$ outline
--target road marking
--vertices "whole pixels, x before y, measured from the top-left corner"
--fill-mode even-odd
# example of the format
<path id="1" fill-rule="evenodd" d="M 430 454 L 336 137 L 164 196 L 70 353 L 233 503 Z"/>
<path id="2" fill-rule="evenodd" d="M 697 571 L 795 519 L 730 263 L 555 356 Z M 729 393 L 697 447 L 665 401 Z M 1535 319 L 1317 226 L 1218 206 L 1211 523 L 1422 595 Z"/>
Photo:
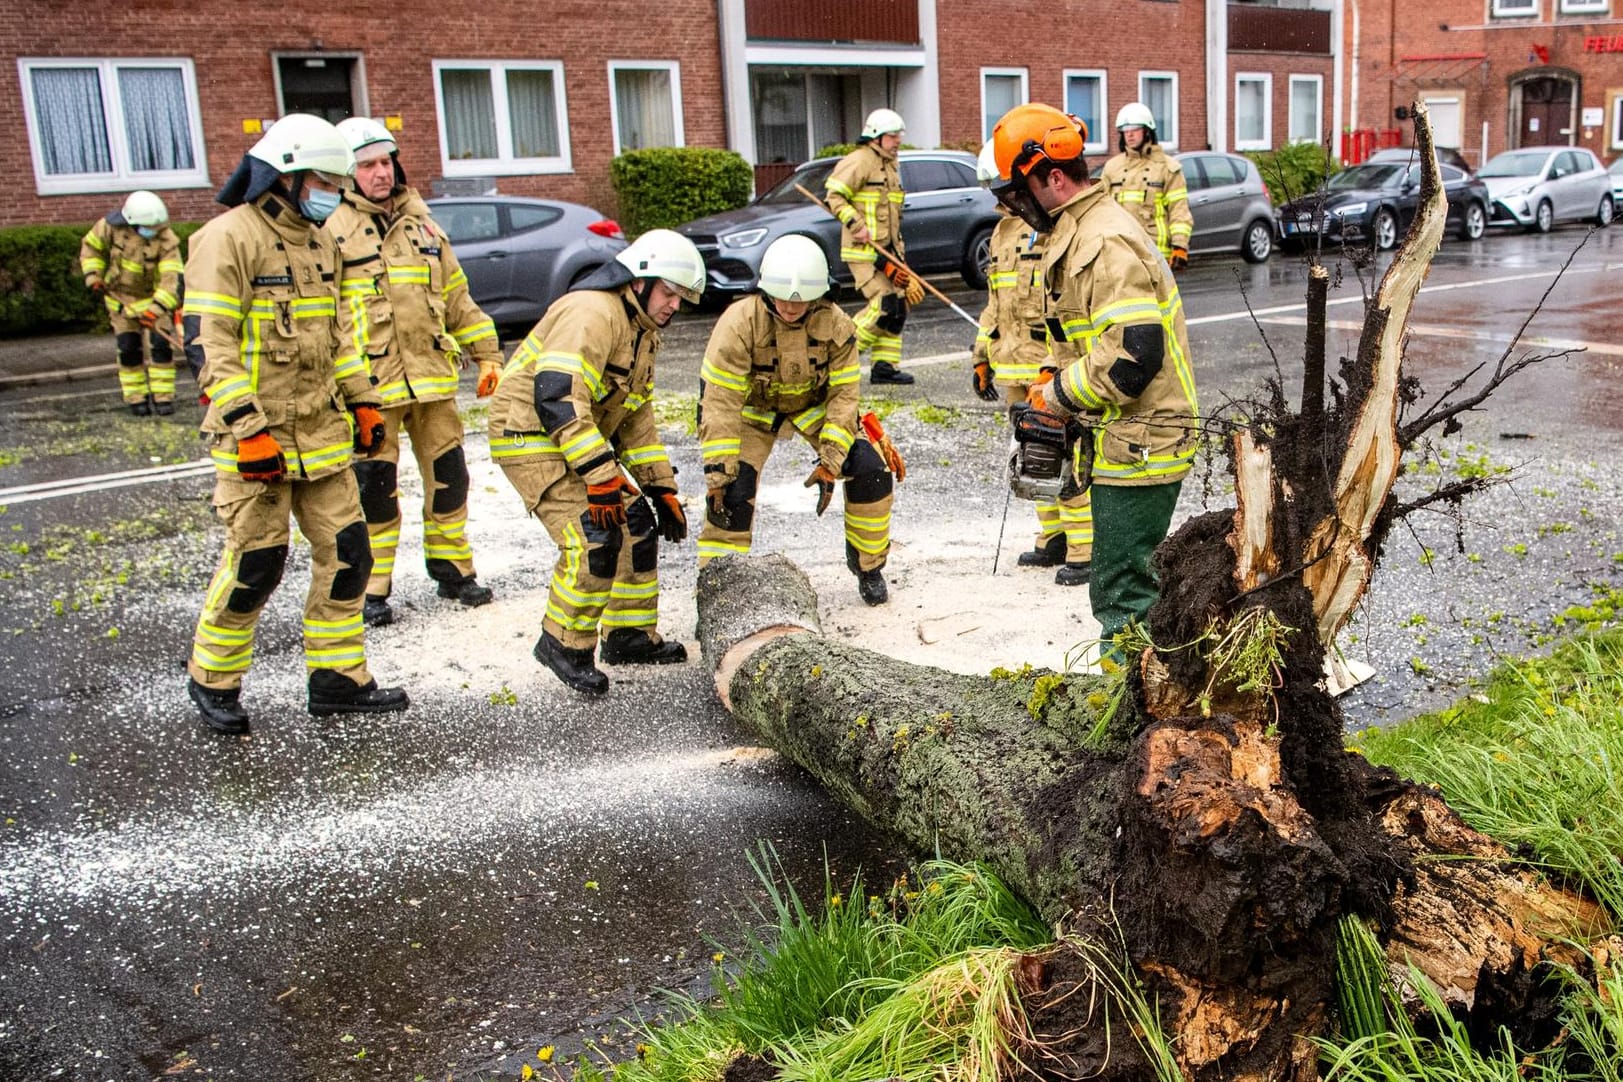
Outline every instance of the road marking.
<path id="1" fill-rule="evenodd" d="M 0 490 L 0 505 L 15 505 L 42 500 L 169 480 L 178 480 L 204 476 L 215 469 L 212 461 L 193 461 L 183 463 L 16 486 Z"/>
<path id="2" fill-rule="evenodd" d="M 1476 330 L 1444 325 L 1410 324 L 1407 329 L 1408 334 L 1484 342 L 1506 345 L 1514 342 L 1523 347 L 1555 351 L 1568 350 L 1582 350 L 1590 353 L 1611 356 L 1623 356 L 1623 345 L 1535 335 L 1524 335 L 1518 340 L 1515 335 L 1503 332 Z M 1291 326 L 1306 326 L 1306 319 L 1303 315 L 1265 318 L 1263 323 Z M 1328 329 L 1357 332 L 1362 329 L 1361 321 L 1341 320 L 1329 320 L 1326 325 Z"/>

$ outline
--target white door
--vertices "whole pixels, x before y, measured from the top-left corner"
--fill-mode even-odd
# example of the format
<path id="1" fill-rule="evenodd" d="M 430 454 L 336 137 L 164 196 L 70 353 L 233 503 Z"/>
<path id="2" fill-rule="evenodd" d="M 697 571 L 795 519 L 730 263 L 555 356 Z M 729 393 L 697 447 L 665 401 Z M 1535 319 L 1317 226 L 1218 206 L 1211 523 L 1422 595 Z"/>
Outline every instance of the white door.
<path id="1" fill-rule="evenodd" d="M 1462 98 L 1456 96 L 1422 96 L 1421 100 L 1428 109 L 1433 136 L 1435 146 L 1458 149 L 1462 147 Z"/>

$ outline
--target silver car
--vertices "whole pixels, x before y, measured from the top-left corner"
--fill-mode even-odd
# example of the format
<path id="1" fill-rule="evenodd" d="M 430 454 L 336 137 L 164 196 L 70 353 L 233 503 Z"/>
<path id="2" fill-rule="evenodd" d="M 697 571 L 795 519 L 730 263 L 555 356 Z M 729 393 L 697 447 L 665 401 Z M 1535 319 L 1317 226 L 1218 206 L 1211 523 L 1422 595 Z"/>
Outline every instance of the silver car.
<path id="1" fill-rule="evenodd" d="M 442 197 L 427 201 L 434 220 L 444 229 L 469 280 L 470 295 L 504 333 L 526 333 L 552 303 L 575 282 L 610 260 L 628 245 L 618 224 L 590 207 L 572 202 L 496 195 L 469 197 Z"/>
<path id="2" fill-rule="evenodd" d="M 1190 252 L 1239 251 L 1247 261 L 1257 264 L 1267 260 L 1274 247 L 1275 229 L 1274 212 L 1270 195 L 1256 165 L 1243 156 L 1197 150 L 1176 155 L 1184 171 L 1193 223 Z"/>
<path id="3" fill-rule="evenodd" d="M 1491 158 L 1478 173 L 1493 195 L 1492 225 L 1518 226 L 1545 234 L 1559 221 L 1592 220 L 1601 228 L 1610 224 L 1616 209 L 1611 179 L 1591 150 L 1566 146 L 1540 146 L 1506 151 Z"/>
<path id="4" fill-rule="evenodd" d="M 1623 202 L 1623 154 L 1614 159 L 1608 168 L 1613 191 L 1614 216 L 1617 205 Z"/>

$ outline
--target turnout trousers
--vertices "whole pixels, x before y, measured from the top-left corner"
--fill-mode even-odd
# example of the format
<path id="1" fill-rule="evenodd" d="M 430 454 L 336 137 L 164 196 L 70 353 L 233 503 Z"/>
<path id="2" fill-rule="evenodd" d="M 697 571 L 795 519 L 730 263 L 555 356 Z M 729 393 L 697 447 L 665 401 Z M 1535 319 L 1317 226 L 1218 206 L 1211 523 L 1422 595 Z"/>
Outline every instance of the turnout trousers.
<path id="1" fill-rule="evenodd" d="M 362 685 L 370 681 L 363 644 L 362 607 L 371 560 L 353 473 L 346 469 L 315 479 L 263 483 L 218 477 L 213 503 L 226 528 L 226 545 L 210 585 L 196 629 L 188 671 L 198 683 L 215 690 L 238 688 L 251 662 L 256 627 L 264 606 L 283 575 L 290 540 L 289 515 L 296 519 L 311 548 L 311 579 L 304 606 L 303 639 L 307 670 L 331 669 Z"/>
<path id="2" fill-rule="evenodd" d="M 1056 500 L 1035 500 L 1037 524 L 1034 547 L 1039 550 L 1045 549 L 1057 535 L 1064 533 L 1066 547 L 1065 562 L 1074 564 L 1091 562 L 1093 555 L 1094 529 L 1090 490 L 1086 489 L 1075 495 L 1062 497 Z M 1027 387 L 1023 384 L 1006 385 L 1006 403 L 1010 408 L 1024 404 L 1027 398 Z"/>
<path id="3" fill-rule="evenodd" d="M 109 316 L 114 332 L 119 366 L 118 375 L 123 399 L 126 404 L 142 404 L 150 396 L 154 402 L 172 402 L 174 398 L 176 369 L 172 345 L 155 330 L 148 331 L 136 320 L 115 312 Z M 150 361 L 147 360 L 143 336 L 150 342 Z M 173 331 L 172 323 L 167 329 Z"/>

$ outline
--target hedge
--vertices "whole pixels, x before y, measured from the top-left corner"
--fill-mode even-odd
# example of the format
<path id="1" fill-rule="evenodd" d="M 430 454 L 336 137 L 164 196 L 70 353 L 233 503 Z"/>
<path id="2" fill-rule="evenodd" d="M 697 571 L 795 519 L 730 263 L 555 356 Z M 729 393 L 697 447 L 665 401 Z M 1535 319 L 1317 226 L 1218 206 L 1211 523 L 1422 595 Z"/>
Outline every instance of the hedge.
<path id="1" fill-rule="evenodd" d="M 1341 163 L 1329 154 L 1328 150 L 1320 144 L 1303 142 L 1289 145 L 1273 151 L 1244 153 L 1257 165 L 1275 204 L 1281 204 L 1318 190 L 1327 178 L 1341 169 Z"/>
<path id="2" fill-rule="evenodd" d="M 110 329 L 104 306 L 84 285 L 78 258 L 80 243 L 90 224 L 28 226 L 0 228 L 0 336 L 17 337 L 40 334 Z M 180 240 L 183 258 L 187 251 L 189 238 L 202 223 L 171 223 Z"/>
<path id="3" fill-rule="evenodd" d="M 753 185 L 753 169 L 737 152 L 703 147 L 632 150 L 613 159 L 610 165 L 611 180 L 619 199 L 622 228 L 633 237 L 654 228 L 672 228 L 695 219 L 740 207 L 748 203 Z"/>

